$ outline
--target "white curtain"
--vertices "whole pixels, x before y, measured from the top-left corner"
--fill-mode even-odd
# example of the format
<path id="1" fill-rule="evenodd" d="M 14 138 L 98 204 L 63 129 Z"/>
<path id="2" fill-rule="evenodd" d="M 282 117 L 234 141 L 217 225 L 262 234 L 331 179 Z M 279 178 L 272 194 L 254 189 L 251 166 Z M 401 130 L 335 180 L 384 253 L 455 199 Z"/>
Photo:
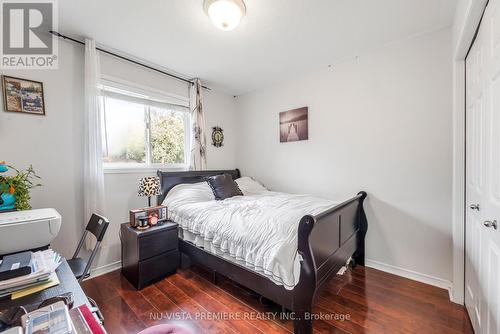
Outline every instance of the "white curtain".
<path id="1" fill-rule="evenodd" d="M 105 208 L 104 185 L 104 178 L 102 156 L 101 111 L 100 94 L 98 86 L 100 75 L 100 63 L 94 40 L 85 39 L 85 74 L 84 72 L 85 84 L 84 137 L 84 209 L 85 227 L 93 213 L 104 215 Z M 91 237 L 87 240 L 86 245 L 88 249 L 93 247 L 96 238 Z"/>
<path id="2" fill-rule="evenodd" d="M 192 128 L 191 149 L 190 162 L 189 166 L 190 170 L 206 170 L 206 146 L 205 125 L 203 105 L 201 93 L 202 91 L 202 85 L 199 79 L 196 79 L 190 89 L 190 104 Z"/>

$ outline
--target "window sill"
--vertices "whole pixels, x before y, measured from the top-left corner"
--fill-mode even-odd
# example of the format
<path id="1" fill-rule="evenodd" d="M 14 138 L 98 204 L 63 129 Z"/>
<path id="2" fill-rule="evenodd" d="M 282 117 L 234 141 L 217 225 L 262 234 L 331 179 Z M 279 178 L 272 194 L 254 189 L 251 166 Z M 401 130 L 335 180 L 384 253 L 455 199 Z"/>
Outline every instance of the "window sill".
<path id="1" fill-rule="evenodd" d="M 104 169 L 104 174 L 139 174 L 152 173 L 156 174 L 156 170 L 171 171 L 187 171 L 189 167 L 185 166 L 155 166 L 133 167 L 126 167 L 120 166 L 114 167 L 110 166 L 106 166 L 102 169 Z"/>

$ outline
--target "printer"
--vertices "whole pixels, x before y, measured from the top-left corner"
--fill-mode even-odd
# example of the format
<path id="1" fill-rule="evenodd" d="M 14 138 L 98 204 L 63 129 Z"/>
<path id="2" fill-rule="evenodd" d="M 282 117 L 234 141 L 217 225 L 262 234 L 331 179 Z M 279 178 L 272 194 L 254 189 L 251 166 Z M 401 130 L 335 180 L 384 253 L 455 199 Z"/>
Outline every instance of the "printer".
<path id="1" fill-rule="evenodd" d="M 61 223 L 61 215 L 53 208 L 40 209 L 0 213 L 0 256 L 7 254 L 34 249 L 48 246 L 57 235 L 60 229 Z"/>

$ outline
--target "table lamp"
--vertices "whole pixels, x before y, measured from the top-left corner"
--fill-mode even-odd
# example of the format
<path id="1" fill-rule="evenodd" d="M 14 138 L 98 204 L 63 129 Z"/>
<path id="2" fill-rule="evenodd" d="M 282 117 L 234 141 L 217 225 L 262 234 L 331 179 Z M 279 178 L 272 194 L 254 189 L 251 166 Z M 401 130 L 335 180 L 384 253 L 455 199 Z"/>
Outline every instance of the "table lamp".
<path id="1" fill-rule="evenodd" d="M 156 196 L 161 194 L 160 180 L 159 177 L 144 177 L 139 180 L 138 191 L 138 196 L 147 196 L 148 198 L 148 205 L 150 208 L 151 204 L 151 196 Z"/>

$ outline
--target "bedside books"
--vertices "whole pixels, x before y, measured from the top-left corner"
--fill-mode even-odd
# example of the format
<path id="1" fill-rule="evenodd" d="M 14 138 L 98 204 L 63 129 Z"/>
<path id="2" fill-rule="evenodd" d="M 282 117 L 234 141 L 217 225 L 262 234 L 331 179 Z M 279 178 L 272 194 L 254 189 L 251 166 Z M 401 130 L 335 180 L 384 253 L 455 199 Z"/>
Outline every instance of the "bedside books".
<path id="1" fill-rule="evenodd" d="M 34 293 L 59 284 L 59 282 L 55 271 L 61 262 L 61 256 L 52 250 L 48 250 L 31 253 L 31 272 L 28 274 L 4 280 L 0 280 L 0 299 L 4 299 L 8 298 L 15 299 Z"/>

